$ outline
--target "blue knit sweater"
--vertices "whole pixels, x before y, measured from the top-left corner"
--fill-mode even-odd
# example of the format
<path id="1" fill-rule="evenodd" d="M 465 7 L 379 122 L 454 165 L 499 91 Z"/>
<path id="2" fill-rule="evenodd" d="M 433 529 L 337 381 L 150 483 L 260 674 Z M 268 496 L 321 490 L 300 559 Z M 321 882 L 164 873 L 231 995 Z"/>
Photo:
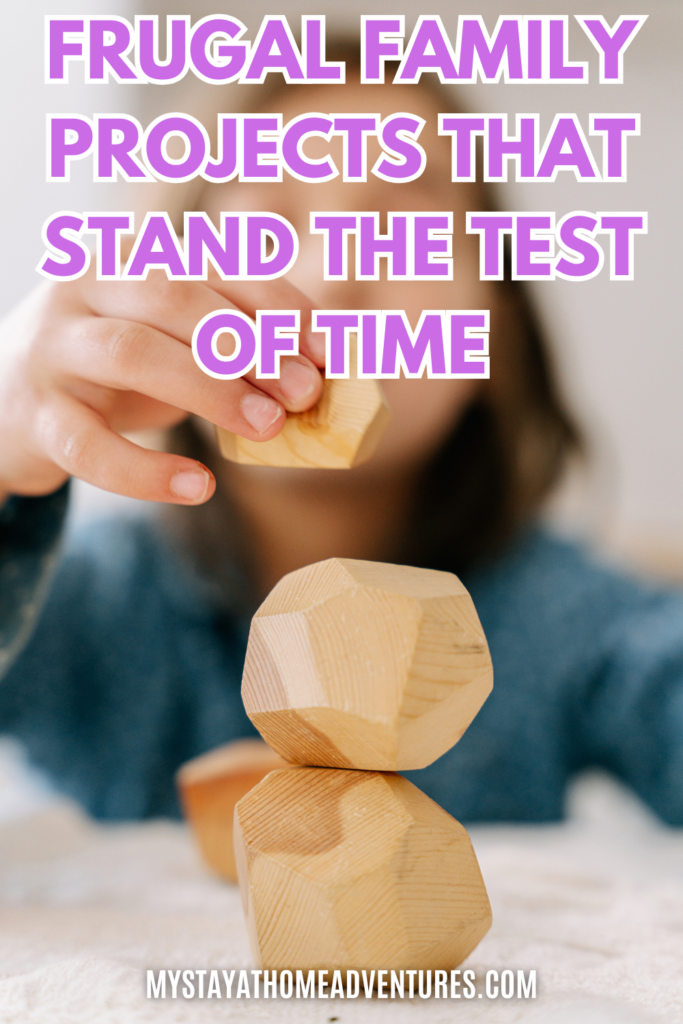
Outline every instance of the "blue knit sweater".
<path id="1" fill-rule="evenodd" d="M 172 774 L 184 760 L 228 740 L 254 733 L 240 700 L 240 680 L 249 620 L 227 614 L 210 585 L 198 578 L 151 521 L 109 521 L 80 530 L 58 559 L 55 554 L 67 499 L 65 489 L 47 499 L 11 499 L 0 512 L 0 725 L 0 731 L 20 737 L 34 761 L 96 816 L 112 819 L 178 814 Z M 552 821 L 562 817 L 566 787 L 571 774 L 587 766 L 602 765 L 630 784 L 668 823 L 683 824 L 683 596 L 646 587 L 595 564 L 580 549 L 536 530 L 526 533 L 498 564 L 465 578 L 489 641 L 496 676 L 493 692 L 459 744 L 427 769 L 406 774 L 460 821 Z"/>

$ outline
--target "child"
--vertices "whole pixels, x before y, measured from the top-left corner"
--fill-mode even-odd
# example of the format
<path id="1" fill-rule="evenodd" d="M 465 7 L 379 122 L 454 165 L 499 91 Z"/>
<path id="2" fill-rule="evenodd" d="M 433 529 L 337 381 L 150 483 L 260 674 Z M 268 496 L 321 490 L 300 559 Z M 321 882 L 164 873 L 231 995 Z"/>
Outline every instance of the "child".
<path id="1" fill-rule="evenodd" d="M 32 757 L 96 816 L 114 818 L 178 813 L 171 775 L 181 762 L 215 745 L 254 732 L 241 705 L 239 686 L 249 619 L 258 603 L 284 572 L 333 555 L 421 565 L 458 572 L 470 590 L 489 639 L 495 671 L 495 691 L 458 745 L 428 769 L 412 774 L 419 786 L 461 820 L 551 821 L 561 818 L 567 779 L 583 766 L 602 765 L 620 775 L 669 822 L 683 824 L 683 600 L 646 589 L 593 565 L 578 548 L 550 538 L 534 519 L 578 437 L 558 398 L 541 340 L 520 285 L 479 281 L 477 240 L 464 232 L 465 211 L 486 209 L 487 198 L 478 184 L 451 184 L 449 145 L 436 134 L 437 113 L 447 109 L 445 97 L 428 86 L 362 86 L 351 75 L 347 86 L 266 88 L 258 109 L 283 112 L 285 122 L 303 111 L 414 112 L 428 121 L 419 141 L 427 151 L 427 171 L 412 183 L 305 184 L 288 177 L 282 183 L 207 185 L 201 206 L 215 218 L 221 209 L 266 209 L 286 216 L 299 231 L 302 251 L 289 281 L 169 283 L 160 271 L 143 282 L 96 282 L 93 275 L 36 293 L 6 325 L 0 368 L 0 489 L 8 496 L 2 509 L 0 652 L 7 673 L 0 689 L 0 728 L 23 739 Z M 350 471 L 273 470 L 227 464 L 217 454 L 209 422 L 261 441 L 278 433 L 286 410 L 308 409 L 320 396 L 323 347 L 309 329 L 312 304 L 327 308 L 405 308 L 414 326 L 422 308 L 491 309 L 491 380 L 389 380 L 384 385 L 394 418 L 377 452 L 367 464 Z M 321 239 L 308 235 L 308 214 L 315 210 L 454 210 L 454 280 L 450 282 L 323 282 Z M 215 381 L 197 369 L 189 348 L 194 326 L 209 311 L 232 304 L 252 316 L 257 308 L 301 308 L 301 355 L 284 360 L 280 380 Z M 161 520 L 101 524 L 80 532 L 53 569 L 70 474 L 119 493 L 168 504 Z M 175 426 L 168 453 L 140 450 L 118 432 Z M 312 139 L 306 153 L 320 155 Z"/>

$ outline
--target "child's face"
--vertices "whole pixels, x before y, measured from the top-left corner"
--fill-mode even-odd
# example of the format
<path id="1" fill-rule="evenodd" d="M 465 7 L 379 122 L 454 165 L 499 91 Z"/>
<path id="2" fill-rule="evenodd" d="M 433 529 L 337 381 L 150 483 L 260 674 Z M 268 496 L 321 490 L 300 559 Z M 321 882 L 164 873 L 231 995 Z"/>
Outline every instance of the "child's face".
<path id="1" fill-rule="evenodd" d="M 202 205 L 217 222 L 220 209 L 274 211 L 291 221 L 299 235 L 301 253 L 288 279 L 322 308 L 404 309 L 414 328 L 423 309 L 492 309 L 494 298 L 492 285 L 478 279 L 479 258 L 477 237 L 465 235 L 465 211 L 481 208 L 481 196 L 476 184 L 452 184 L 449 141 L 437 135 L 437 100 L 428 90 L 413 86 L 367 86 L 353 80 L 344 86 L 286 87 L 279 91 L 266 110 L 281 112 L 285 123 L 302 112 L 377 113 L 384 117 L 393 112 L 408 111 L 424 118 L 427 122 L 418 140 L 428 154 L 424 174 L 413 182 L 391 185 L 369 173 L 381 151 L 375 139 L 368 142 L 368 182 L 344 183 L 341 176 L 324 183 L 304 183 L 285 173 L 283 182 L 263 183 L 232 182 L 206 188 Z M 380 281 L 362 282 L 353 281 L 353 238 L 349 244 L 349 281 L 323 281 L 323 237 L 309 234 L 309 213 L 313 211 L 380 211 L 380 230 L 385 232 L 387 211 L 453 211 L 453 281 L 407 282 L 387 280 L 385 259 L 380 261 Z M 382 381 L 392 413 L 392 419 L 376 453 L 367 465 L 372 471 L 417 465 L 439 448 L 482 384 L 475 380 L 432 380 L 424 376 L 421 380 L 404 378 Z M 312 158 L 331 154 L 338 169 L 342 167 L 342 138 L 328 142 L 313 137 L 305 143 L 305 153 Z"/>

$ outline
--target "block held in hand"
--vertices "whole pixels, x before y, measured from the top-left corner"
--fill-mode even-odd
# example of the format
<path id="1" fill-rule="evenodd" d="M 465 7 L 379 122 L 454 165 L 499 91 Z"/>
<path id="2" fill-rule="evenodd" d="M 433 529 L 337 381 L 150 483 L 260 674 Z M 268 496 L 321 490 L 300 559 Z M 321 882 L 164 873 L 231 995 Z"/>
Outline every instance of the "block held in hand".
<path id="1" fill-rule="evenodd" d="M 321 400 L 311 409 L 301 413 L 288 413 L 282 431 L 273 439 L 261 442 L 249 440 L 217 427 L 218 442 L 222 455 L 227 459 L 241 464 L 299 468 L 320 468 L 343 469 L 358 465 L 370 458 L 374 452 L 389 419 L 389 410 L 378 380 L 352 378 L 346 379 L 325 379 Z M 356 371 L 352 364 L 352 375 Z"/>

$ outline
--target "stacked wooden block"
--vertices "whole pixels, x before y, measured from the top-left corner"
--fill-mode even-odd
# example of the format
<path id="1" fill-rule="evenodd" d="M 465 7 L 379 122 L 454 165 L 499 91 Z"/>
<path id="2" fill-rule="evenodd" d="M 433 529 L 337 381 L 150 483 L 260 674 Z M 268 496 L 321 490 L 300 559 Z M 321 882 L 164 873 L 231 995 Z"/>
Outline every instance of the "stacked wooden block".
<path id="1" fill-rule="evenodd" d="M 268 969 L 451 969 L 468 955 L 491 925 L 490 906 L 469 837 L 458 822 L 397 772 L 425 767 L 447 751 L 463 734 L 492 688 L 492 669 L 485 637 L 469 594 L 455 576 L 445 572 L 334 558 L 287 575 L 274 589 L 253 618 L 241 693 L 249 716 L 272 749 L 294 767 L 275 768 L 243 796 L 235 807 L 234 831 L 235 857 L 256 965 Z M 206 849 L 209 818 L 195 811 L 194 822 Z M 192 798 L 185 801 L 192 818 Z"/>

